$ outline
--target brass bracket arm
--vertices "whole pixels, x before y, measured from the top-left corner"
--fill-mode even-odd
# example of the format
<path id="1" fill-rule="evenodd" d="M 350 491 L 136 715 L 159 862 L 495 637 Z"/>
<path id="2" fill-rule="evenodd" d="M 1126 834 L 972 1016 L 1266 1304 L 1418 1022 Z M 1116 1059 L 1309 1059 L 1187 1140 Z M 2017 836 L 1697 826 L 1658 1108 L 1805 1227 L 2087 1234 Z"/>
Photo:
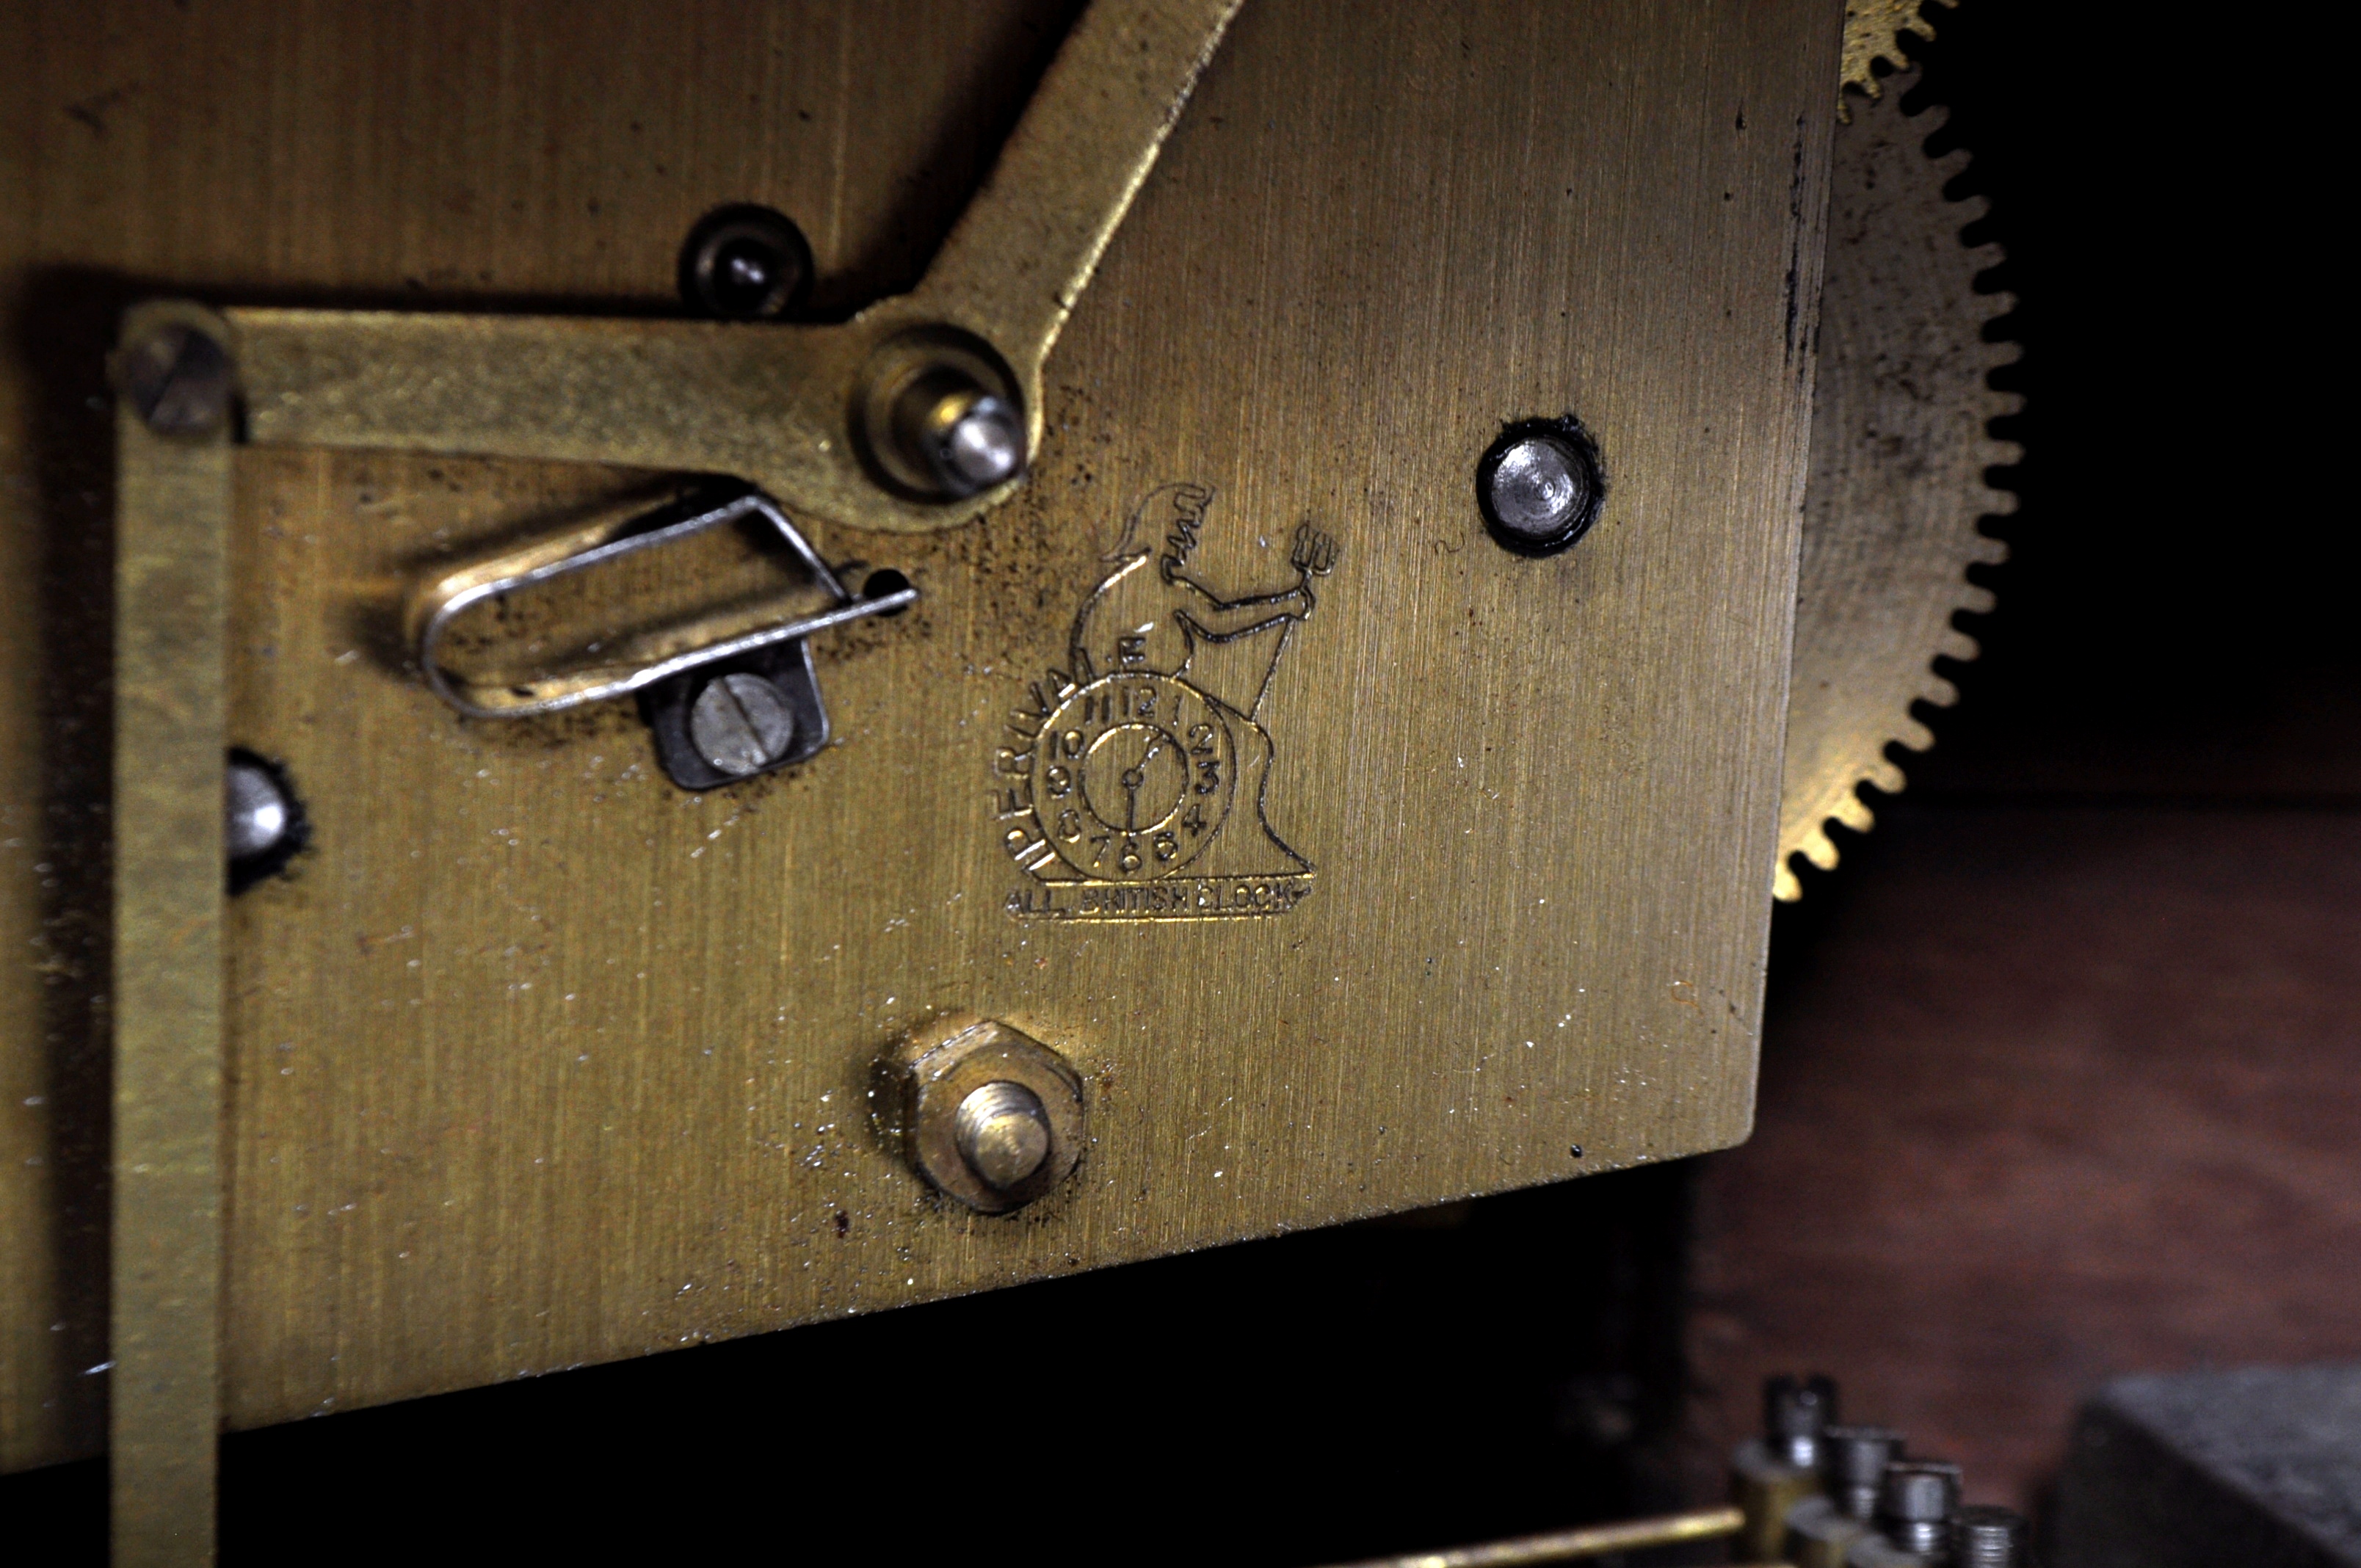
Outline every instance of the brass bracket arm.
<path id="1" fill-rule="evenodd" d="M 914 292 L 882 302 L 843 324 L 808 325 L 274 309 L 230 311 L 254 442 L 594 462 L 731 475 L 761 486 L 797 517 L 862 529 L 921 532 L 965 522 L 1014 491 L 1040 437 L 1042 364 L 1242 0 L 1095 0 L 1065 41 L 991 174 Z M 978 404 L 1005 419 L 1023 450 L 954 472 L 929 444 Z"/>

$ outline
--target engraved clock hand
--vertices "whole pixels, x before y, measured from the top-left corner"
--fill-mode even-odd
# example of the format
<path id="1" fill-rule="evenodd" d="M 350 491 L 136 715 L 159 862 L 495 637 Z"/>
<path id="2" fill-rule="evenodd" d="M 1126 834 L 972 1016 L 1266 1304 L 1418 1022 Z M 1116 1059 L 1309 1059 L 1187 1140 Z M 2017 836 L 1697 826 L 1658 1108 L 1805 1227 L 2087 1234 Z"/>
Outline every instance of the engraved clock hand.
<path id="1" fill-rule="evenodd" d="M 1139 790 L 1146 786 L 1148 766 L 1159 752 L 1170 737 L 1162 730 L 1153 730 L 1143 751 L 1122 774 L 1120 781 L 1127 795 L 1126 824 L 1126 833 L 1137 833 L 1137 797 Z"/>
<path id="2" fill-rule="evenodd" d="M 877 303 L 848 323 L 818 326 L 266 309 L 231 311 L 253 441 L 594 462 L 728 474 L 758 483 L 798 516 L 869 529 L 922 532 L 960 523 L 1008 495 L 1023 474 L 963 497 L 911 446 L 952 396 L 997 396 L 1021 414 L 1027 457 L 1039 438 L 1041 365 L 1241 0 L 1096 0 L 1074 26 L 990 176 L 914 292 Z"/>

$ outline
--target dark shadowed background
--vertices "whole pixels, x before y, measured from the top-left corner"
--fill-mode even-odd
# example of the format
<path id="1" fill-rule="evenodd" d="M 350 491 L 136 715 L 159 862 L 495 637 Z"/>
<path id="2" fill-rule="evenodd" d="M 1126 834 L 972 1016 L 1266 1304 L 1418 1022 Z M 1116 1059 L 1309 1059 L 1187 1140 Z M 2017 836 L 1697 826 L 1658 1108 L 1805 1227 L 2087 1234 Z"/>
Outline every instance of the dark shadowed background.
<path id="1" fill-rule="evenodd" d="M 225 1562 L 526 1554 L 986 1562 L 1302 1564 L 1712 1500 L 1768 1371 L 1822 1369 L 1841 1379 L 1849 1415 L 1905 1426 L 1918 1449 L 1963 1462 L 1970 1497 L 2039 1508 L 2078 1398 L 2115 1372 L 2361 1357 L 2361 696 L 2350 498 L 2323 479 L 2345 434 L 2324 192 L 2295 189 L 2314 135 L 2280 89 L 2307 76 L 2224 17 L 2186 28 L 2159 9 L 1972 0 L 1944 13 L 1914 104 L 1941 103 L 1991 214 L 1971 237 L 2000 241 L 2026 411 L 2001 433 L 2025 444 L 1996 613 L 1969 627 L 1986 645 L 1905 795 L 1777 921 L 1757 1137 L 1739 1151 L 1433 1212 L 235 1437 L 225 1444 Z M 0 1480 L 0 1547 L 34 1542 L 27 1562 L 96 1561 L 104 1478 L 87 1464 Z"/>
<path id="2" fill-rule="evenodd" d="M 2240 92 L 2208 35 L 2145 7 L 2067 7 L 1972 0 L 1943 12 L 1911 107 L 1949 106 L 1932 146 L 1974 158 L 1952 192 L 1991 203 L 1971 236 L 2004 245 L 2009 259 L 1984 280 L 2018 302 L 1998 330 L 2024 353 L 1998 379 L 2026 400 L 1999 432 L 2024 444 L 2017 515 L 1988 525 L 2011 543 L 1994 615 L 1961 620 L 1985 644 L 1925 758 L 1901 757 L 1913 784 L 1776 925 L 1757 1135 L 1747 1147 L 1699 1162 L 1690 1346 L 1695 1475 L 1752 1425 L 1761 1376 L 1806 1362 L 1843 1379 L 1849 1416 L 1905 1426 L 1917 1450 L 1965 1464 L 1968 1498 L 2042 1509 L 2077 1400 L 2114 1374 L 2361 1356 L 2361 664 L 2353 598 L 2353 502 L 2323 482 L 2344 421 L 2314 361 L 2334 315 L 2325 211 L 2292 186 L 2314 141 L 2302 110 L 2262 109 Z"/>

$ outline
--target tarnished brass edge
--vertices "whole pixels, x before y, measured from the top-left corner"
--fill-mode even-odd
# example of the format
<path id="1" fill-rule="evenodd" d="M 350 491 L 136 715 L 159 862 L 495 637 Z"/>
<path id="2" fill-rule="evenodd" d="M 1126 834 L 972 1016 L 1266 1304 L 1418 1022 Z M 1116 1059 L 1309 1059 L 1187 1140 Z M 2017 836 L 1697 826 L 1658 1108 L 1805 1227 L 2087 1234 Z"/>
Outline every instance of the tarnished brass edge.
<path id="1" fill-rule="evenodd" d="M 113 1562 L 120 1568 L 182 1568 L 214 1562 L 222 1282 L 223 837 L 226 552 L 232 486 L 228 421 L 202 435 L 153 434 L 126 397 L 118 400 L 114 761 L 114 1109 L 110 1418 Z M 123 325 L 126 345 L 162 328 L 185 327 L 227 341 L 223 321 L 193 306 L 167 302 L 136 307 Z"/>
<path id="2" fill-rule="evenodd" d="M 1418 1552 L 1334 1565 L 1338 1568 L 1523 1568 L 1737 1534 L 1745 1520 L 1742 1511 L 1734 1506 L 1574 1529 L 1434 1552 Z"/>

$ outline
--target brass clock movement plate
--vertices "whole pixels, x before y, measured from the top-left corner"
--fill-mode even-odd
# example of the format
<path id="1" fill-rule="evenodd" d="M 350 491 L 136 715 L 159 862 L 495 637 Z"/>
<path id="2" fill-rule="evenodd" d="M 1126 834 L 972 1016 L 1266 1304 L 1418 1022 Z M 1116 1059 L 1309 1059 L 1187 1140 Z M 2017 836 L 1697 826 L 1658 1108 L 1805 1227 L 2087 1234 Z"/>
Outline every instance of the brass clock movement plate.
<path id="1" fill-rule="evenodd" d="M 829 565 L 900 573 L 917 602 L 808 640 L 829 743 L 784 770 L 692 791 L 668 776 L 633 696 L 513 719 L 466 718 L 428 689 L 402 618 L 423 582 L 604 508 L 677 493 L 688 476 L 631 466 L 277 444 L 259 408 L 233 459 L 227 740 L 282 767 L 309 822 L 308 848 L 231 902 L 225 931 L 224 1409 L 241 1427 L 625 1356 L 1725 1146 L 1748 1132 L 1773 859 L 1839 8 L 1828 4 L 1454 5 L 1247 0 L 1044 363 L 1031 477 L 974 520 L 928 531 L 794 519 Z M 94 1448 L 104 1342 L 105 581 L 113 450 L 101 364 L 132 300 L 644 319 L 671 313 L 680 242 L 728 202 L 776 208 L 810 240 L 814 315 L 838 317 L 918 281 L 1072 20 L 1064 5 L 936 4 L 280 5 L 15 7 L 0 22 L 0 637 L 18 677 L 0 696 L 0 1464 L 21 1468 Z M 938 1192 L 897 1143 L 875 1064 L 944 1014 L 994 1019 L 1072 1067 L 1088 1132 L 1070 1177 L 1034 1202 L 991 1215 Z M 1607 491 L 1594 528 L 1544 556 L 1501 548 L 1477 505 L 1476 470 L 1504 428 L 1571 416 L 1596 443 Z"/>

